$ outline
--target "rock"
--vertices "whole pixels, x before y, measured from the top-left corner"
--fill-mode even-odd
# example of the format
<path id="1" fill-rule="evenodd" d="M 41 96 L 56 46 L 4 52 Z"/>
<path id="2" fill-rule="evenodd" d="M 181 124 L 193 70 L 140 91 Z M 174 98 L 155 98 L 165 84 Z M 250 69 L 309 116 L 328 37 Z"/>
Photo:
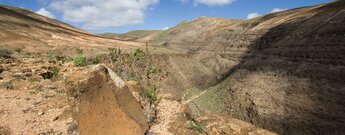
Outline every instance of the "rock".
<path id="1" fill-rule="evenodd" d="M 34 82 L 39 82 L 44 78 L 41 76 L 32 76 L 28 78 L 29 81 Z"/>
<path id="2" fill-rule="evenodd" d="M 38 115 L 44 115 L 46 113 L 42 111 L 41 111 L 36 114 Z"/>
<path id="3" fill-rule="evenodd" d="M 48 70 L 45 71 L 41 73 L 40 74 L 41 77 L 42 75 L 43 79 L 52 79 L 53 77 L 53 72 Z"/>
<path id="4" fill-rule="evenodd" d="M 0 124 L 0 135 L 11 135 L 11 131 L 9 127 L 5 126 L 1 126 Z"/>
<path id="5" fill-rule="evenodd" d="M 141 105 L 132 94 L 122 79 L 118 77 L 115 73 L 103 65 L 96 65 L 83 71 L 77 70 L 66 81 L 67 94 L 69 98 L 69 102 L 72 109 L 72 115 L 77 124 L 80 134 L 102 134 L 121 135 L 125 134 L 138 135 L 144 135 L 148 128 L 148 125 Z"/>
<path id="6" fill-rule="evenodd" d="M 58 88 L 56 86 L 52 85 L 48 85 L 46 88 L 53 90 L 56 90 Z"/>
<path id="7" fill-rule="evenodd" d="M 12 80 L 1 80 L 0 83 L 0 90 L 1 88 L 5 89 L 10 90 L 14 89 L 14 84 L 13 86 Z"/>
<path id="8" fill-rule="evenodd" d="M 4 67 L 0 66 L 0 74 L 5 70 Z"/>
<path id="9" fill-rule="evenodd" d="M 68 134 L 72 134 L 76 132 L 77 128 L 77 124 L 74 122 L 70 124 L 67 131 Z"/>
<path id="10" fill-rule="evenodd" d="M 24 74 L 25 77 L 31 77 L 32 75 L 33 74 L 31 69 L 24 69 L 20 71 Z"/>
<path id="11" fill-rule="evenodd" d="M 24 78 L 24 74 L 19 72 L 18 73 L 14 73 L 10 76 L 20 79 Z"/>
<path id="12" fill-rule="evenodd" d="M 32 72 L 32 70 L 30 69 L 22 69 L 21 72 L 24 73 L 28 72 Z"/>

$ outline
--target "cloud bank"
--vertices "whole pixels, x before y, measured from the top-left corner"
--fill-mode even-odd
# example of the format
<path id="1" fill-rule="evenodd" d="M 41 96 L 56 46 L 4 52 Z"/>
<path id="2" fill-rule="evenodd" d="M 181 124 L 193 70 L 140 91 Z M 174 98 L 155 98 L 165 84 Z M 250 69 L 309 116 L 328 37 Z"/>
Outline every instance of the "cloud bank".
<path id="1" fill-rule="evenodd" d="M 130 25 L 140 24 L 144 22 L 145 12 L 151 7 L 159 2 L 159 0 L 58 0 L 60 1 L 55 1 L 49 4 L 50 8 L 62 13 L 64 22 L 65 21 L 82 24 L 84 29 L 101 29 L 115 27 L 120 27 Z"/>
<path id="2" fill-rule="evenodd" d="M 186 2 L 193 1 L 194 5 L 203 4 L 203 5 L 214 6 L 220 6 L 230 4 L 234 2 L 236 0 L 179 0 L 184 3 Z"/>

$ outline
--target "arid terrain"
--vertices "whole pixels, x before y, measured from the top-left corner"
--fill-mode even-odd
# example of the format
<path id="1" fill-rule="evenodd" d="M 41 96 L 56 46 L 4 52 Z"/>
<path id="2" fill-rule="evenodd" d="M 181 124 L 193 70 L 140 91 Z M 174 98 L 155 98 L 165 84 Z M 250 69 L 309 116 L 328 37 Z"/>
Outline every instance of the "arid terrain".
<path id="1" fill-rule="evenodd" d="M 96 135 L 116 134 L 141 135 L 188 135 L 192 134 L 221 135 L 244 135 L 305 134 L 309 135 L 320 134 L 341 135 L 345 133 L 345 1 L 336 1 L 328 4 L 299 8 L 270 14 L 248 20 L 233 20 L 203 17 L 190 21 L 183 22 L 167 30 L 147 31 L 134 31 L 124 34 L 114 34 L 110 33 L 95 35 L 55 20 L 47 18 L 27 10 L 0 5 L 0 135 L 33 134 L 47 135 L 51 134 Z"/>

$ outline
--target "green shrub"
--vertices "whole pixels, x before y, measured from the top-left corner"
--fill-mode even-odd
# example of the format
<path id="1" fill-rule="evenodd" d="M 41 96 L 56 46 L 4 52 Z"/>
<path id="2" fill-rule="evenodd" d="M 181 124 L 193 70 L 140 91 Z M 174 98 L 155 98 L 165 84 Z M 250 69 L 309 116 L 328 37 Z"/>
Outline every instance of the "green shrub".
<path id="1" fill-rule="evenodd" d="M 10 58 L 11 57 L 12 51 L 7 49 L 0 49 L 0 57 L 6 58 Z"/>
<path id="2" fill-rule="evenodd" d="M 152 87 L 147 87 L 144 92 L 145 92 L 145 94 L 151 104 L 156 104 L 158 101 L 158 96 L 156 94 L 156 88 L 157 90 L 156 86 L 150 86 Z"/>
<path id="3" fill-rule="evenodd" d="M 86 66 L 87 66 L 87 58 L 86 57 L 82 55 L 79 55 L 75 57 L 73 61 L 74 64 L 79 67 Z"/>

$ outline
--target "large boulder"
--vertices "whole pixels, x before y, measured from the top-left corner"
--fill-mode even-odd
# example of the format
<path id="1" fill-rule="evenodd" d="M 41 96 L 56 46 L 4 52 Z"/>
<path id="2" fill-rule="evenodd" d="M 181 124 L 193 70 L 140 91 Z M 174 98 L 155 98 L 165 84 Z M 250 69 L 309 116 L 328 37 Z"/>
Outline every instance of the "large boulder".
<path id="1" fill-rule="evenodd" d="M 144 135 L 148 128 L 148 124 L 141 105 L 129 90 L 125 82 L 120 78 L 111 70 L 104 65 L 98 65 L 85 69 L 75 71 L 72 76 L 68 77 L 66 84 L 67 93 L 72 112 L 72 117 L 76 121 L 78 132 L 82 135 Z"/>

